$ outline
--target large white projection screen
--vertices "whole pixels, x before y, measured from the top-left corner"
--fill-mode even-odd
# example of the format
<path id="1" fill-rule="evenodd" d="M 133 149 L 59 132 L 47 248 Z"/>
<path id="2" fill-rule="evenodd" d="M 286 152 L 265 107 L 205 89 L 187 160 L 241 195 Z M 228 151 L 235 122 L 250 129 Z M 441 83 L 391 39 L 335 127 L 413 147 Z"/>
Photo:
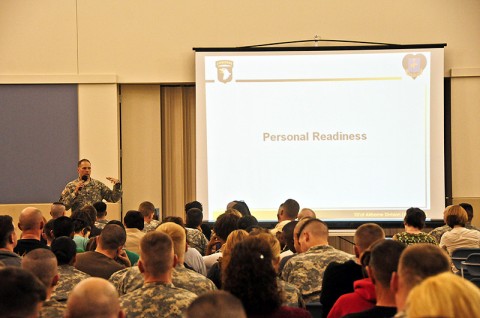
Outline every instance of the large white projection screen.
<path id="1" fill-rule="evenodd" d="M 442 219 L 445 201 L 443 96 L 444 54 L 443 45 L 422 46 L 388 49 L 370 48 L 343 50 L 254 50 L 244 51 L 196 49 L 197 124 L 197 199 L 204 204 L 204 212 L 211 221 L 225 210 L 227 203 L 233 200 L 244 200 L 258 220 L 275 222 L 279 205 L 290 197 L 297 200 L 301 207 L 313 208 L 319 218 L 328 221 L 375 221 L 402 220 L 408 207 L 419 207 L 425 211 L 428 219 Z"/>

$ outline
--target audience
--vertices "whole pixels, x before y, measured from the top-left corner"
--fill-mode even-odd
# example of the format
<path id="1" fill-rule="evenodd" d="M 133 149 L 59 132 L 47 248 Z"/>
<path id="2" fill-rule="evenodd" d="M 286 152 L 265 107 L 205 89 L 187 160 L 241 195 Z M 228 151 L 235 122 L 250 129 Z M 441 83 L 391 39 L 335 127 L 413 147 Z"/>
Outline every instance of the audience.
<path id="1" fill-rule="evenodd" d="M 440 241 L 440 247 L 446 249 L 451 256 L 454 250 L 458 248 L 480 248 L 480 231 L 467 229 L 465 226 L 468 220 L 467 212 L 459 205 L 453 205 L 447 207 L 444 214 L 447 225 L 453 229 L 443 234 Z"/>
<path id="2" fill-rule="evenodd" d="M 0 215 L 0 261 L 6 266 L 21 267 L 21 259 L 19 255 L 14 253 L 14 249 L 17 243 L 17 237 L 14 226 L 12 217 L 8 215 Z"/>
<path id="3" fill-rule="evenodd" d="M 126 232 L 126 236 L 125 249 L 126 249 L 135 253 L 138 254 L 140 253 L 140 240 L 146 233 L 141 231 L 144 229 L 144 219 L 142 215 L 139 211 L 130 210 L 125 214 L 124 219 L 124 223 Z"/>
<path id="4" fill-rule="evenodd" d="M 87 221 L 83 218 L 79 218 L 78 214 L 77 216 L 78 217 L 73 219 L 74 231 L 74 235 L 73 239 L 76 245 L 77 251 L 79 252 L 83 252 L 87 251 L 87 246 L 89 241 L 88 237 L 90 232 L 90 227 L 88 221 Z"/>
<path id="5" fill-rule="evenodd" d="M 22 232 L 21 237 L 17 242 L 14 252 L 21 256 L 25 255 L 32 250 L 39 248 L 49 248 L 40 240 L 41 238 L 42 230 L 45 223 L 41 212 L 39 209 L 32 207 L 27 207 L 21 211 L 19 218 L 19 222 L 18 227 Z"/>
<path id="6" fill-rule="evenodd" d="M 192 208 L 186 212 L 186 221 L 187 239 L 189 246 L 196 249 L 204 257 L 208 242 L 208 241 L 202 231 L 201 226 L 203 219 L 203 213 L 201 209 L 196 208 Z"/>
<path id="7" fill-rule="evenodd" d="M 202 204 L 198 201 L 193 201 L 185 204 L 185 213 L 192 208 L 196 208 L 203 212 L 203 208 Z M 201 230 L 207 239 L 209 241 L 211 237 L 211 229 L 209 225 L 204 223 L 200 224 Z"/>
<path id="8" fill-rule="evenodd" d="M 475 230 L 480 231 L 480 229 L 479 229 L 471 224 L 474 214 L 472 205 L 468 203 L 460 203 L 459 205 L 466 211 L 468 216 L 468 220 L 465 226 L 467 229 L 471 229 Z M 446 224 L 445 225 L 440 227 L 439 227 L 432 230 L 429 234 L 435 237 L 435 238 L 438 244 L 441 240 L 441 236 L 446 232 L 450 231 L 452 228 Z M 444 212 L 444 222 L 446 223 L 445 216 L 446 209 Z"/>
<path id="9" fill-rule="evenodd" d="M 418 208 L 412 208 L 407 209 L 406 214 L 404 218 L 404 222 L 405 232 L 397 233 L 391 238 L 407 245 L 422 243 L 438 244 L 436 240 L 432 235 L 422 232 L 425 225 L 426 215 L 424 211 Z"/>
<path id="10" fill-rule="evenodd" d="M 53 237 L 56 238 L 63 236 L 65 236 L 73 238 L 74 236 L 74 227 L 73 220 L 67 216 L 63 216 L 58 218 L 53 221 Z"/>
<path id="11" fill-rule="evenodd" d="M 225 291 L 212 291 L 197 297 L 190 305 L 186 311 L 185 318 L 223 318 L 225 317 L 246 318 L 246 314 L 241 302 L 238 298 Z"/>
<path id="12" fill-rule="evenodd" d="M 147 233 L 154 230 L 160 225 L 160 221 L 154 219 L 155 207 L 152 202 L 147 201 L 143 201 L 139 206 L 138 211 L 142 214 L 144 221 L 144 225 L 143 232 Z"/>
<path id="13" fill-rule="evenodd" d="M 233 231 L 237 229 L 237 224 L 240 217 L 234 214 L 230 213 L 222 213 L 216 220 L 213 227 L 213 232 L 210 240 L 207 246 L 206 254 L 203 258 L 207 269 L 207 272 L 213 264 L 222 256 L 221 252 L 221 248 L 226 241 L 229 234 Z"/>
<path id="14" fill-rule="evenodd" d="M 54 239 L 53 229 L 54 227 L 54 223 L 56 219 L 50 219 L 50 220 L 46 222 L 42 230 L 41 239 L 42 237 L 42 242 L 44 242 L 49 247 Z"/>
<path id="15" fill-rule="evenodd" d="M 87 205 L 80 209 L 80 212 L 86 213 L 88 216 L 88 224 L 90 227 L 90 233 L 89 238 L 91 238 L 100 235 L 100 234 L 102 230 L 96 227 L 95 224 L 97 217 L 97 212 L 93 205 Z M 73 214 L 74 216 L 74 212 L 71 217 L 74 218 Z"/>
<path id="16" fill-rule="evenodd" d="M 315 213 L 312 209 L 308 208 L 302 208 L 298 214 L 297 218 L 299 221 L 304 218 L 306 217 L 311 218 L 316 218 L 316 214 Z"/>
<path id="17" fill-rule="evenodd" d="M 97 212 L 97 217 L 95 223 L 95 227 L 96 227 L 101 230 L 102 230 L 109 221 L 106 218 L 107 214 L 108 214 L 107 210 L 107 206 L 105 202 L 101 201 L 93 204 L 93 205 Z"/>
<path id="18" fill-rule="evenodd" d="M 293 199 L 287 199 L 285 202 L 280 205 L 277 215 L 278 223 L 270 232 L 274 235 L 282 231 L 283 226 L 292 221 L 296 219 L 299 211 L 300 209 L 298 202 Z"/>
<path id="19" fill-rule="evenodd" d="M 256 227 L 259 224 L 257 219 L 252 215 L 247 215 L 243 216 L 238 220 L 237 225 L 238 229 L 240 229 L 250 232 L 252 228 Z"/>
<path id="20" fill-rule="evenodd" d="M 299 221 L 292 221 L 288 223 L 282 228 L 282 231 L 279 237 L 277 235 L 277 239 L 284 242 L 284 247 L 281 252 L 280 256 L 280 260 L 287 256 L 292 255 L 296 252 L 294 244 L 294 234 L 293 236 L 294 229 L 298 222 Z"/>
<path id="21" fill-rule="evenodd" d="M 51 205 L 50 212 L 51 218 L 54 219 L 58 218 L 62 216 L 65 216 L 66 209 L 64 204 L 61 202 L 55 202 Z"/>

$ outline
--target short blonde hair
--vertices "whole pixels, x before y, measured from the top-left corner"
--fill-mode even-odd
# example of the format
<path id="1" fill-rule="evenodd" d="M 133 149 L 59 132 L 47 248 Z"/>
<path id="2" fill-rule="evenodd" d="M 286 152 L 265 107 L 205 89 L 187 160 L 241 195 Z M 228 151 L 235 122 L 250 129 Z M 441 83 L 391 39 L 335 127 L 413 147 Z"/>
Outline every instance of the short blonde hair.
<path id="1" fill-rule="evenodd" d="M 169 235 L 173 242 L 174 252 L 180 260 L 183 260 L 185 254 L 186 246 L 186 234 L 185 229 L 181 226 L 175 223 L 171 222 L 166 222 L 157 227 L 156 231 L 164 232 Z"/>
<path id="2" fill-rule="evenodd" d="M 468 221 L 468 215 L 464 208 L 459 205 L 451 205 L 446 208 L 444 214 L 446 224 L 453 228 L 455 225 L 459 225 L 464 226 Z"/>
<path id="3" fill-rule="evenodd" d="M 421 283 L 411 290 L 406 303 L 406 310 L 407 316 L 411 318 L 432 317 L 447 317 L 451 318 L 480 317 L 480 289 L 470 282 L 461 277 L 451 273 L 447 272 L 426 279 Z"/>

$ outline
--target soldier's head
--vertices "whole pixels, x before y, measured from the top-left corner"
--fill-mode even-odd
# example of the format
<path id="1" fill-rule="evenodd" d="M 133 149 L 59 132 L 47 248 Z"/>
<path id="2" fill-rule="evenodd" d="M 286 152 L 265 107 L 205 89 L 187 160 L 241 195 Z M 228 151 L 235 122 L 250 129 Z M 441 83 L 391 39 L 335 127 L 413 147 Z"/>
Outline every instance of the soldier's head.
<path id="1" fill-rule="evenodd" d="M 155 208 L 154 204 L 148 201 L 143 201 L 139 206 L 138 210 L 142 215 L 144 217 L 144 221 L 148 222 L 153 219 L 154 211 L 155 213 Z"/>
<path id="2" fill-rule="evenodd" d="M 52 219 L 56 219 L 57 218 L 65 215 L 65 205 L 61 202 L 54 202 L 51 207 L 50 212 Z"/>
<path id="3" fill-rule="evenodd" d="M 246 314 L 242 304 L 238 298 L 227 292 L 222 290 L 218 290 L 203 294 L 195 299 L 188 308 L 186 312 L 186 318 L 216 318 L 231 317 L 246 318 Z"/>
<path id="4" fill-rule="evenodd" d="M 39 311 L 43 302 L 46 298 L 46 289 L 44 285 L 34 274 L 27 270 L 15 267 L 7 267 L 0 269 L 0 280 L 2 287 L 0 290 L 0 312 L 2 317 L 9 318 L 15 318 L 22 317 L 31 318 L 39 316 Z"/>
<path id="5" fill-rule="evenodd" d="M 328 245 L 328 227 L 326 223 L 318 219 L 309 219 L 299 228 L 298 235 L 298 241 L 302 252 L 306 251 L 310 248 L 314 246 L 324 245 Z"/>
<path id="6" fill-rule="evenodd" d="M 139 211 L 130 210 L 125 214 L 124 219 L 124 223 L 126 228 L 135 228 L 141 231 L 144 227 L 144 219 L 142 215 Z"/>
<path id="7" fill-rule="evenodd" d="M 91 170 L 91 164 L 89 160 L 87 159 L 81 159 L 77 164 L 77 171 L 80 179 L 84 176 L 88 176 L 86 177 L 90 178 Z"/>
<path id="8" fill-rule="evenodd" d="M 17 237 L 16 235 L 12 217 L 8 215 L 0 215 L 0 248 L 6 248 L 11 251 L 13 251 L 13 249 L 16 245 L 17 243 Z"/>
<path id="9" fill-rule="evenodd" d="M 107 204 L 103 202 L 104 201 L 94 202 L 93 206 L 95 209 L 97 213 L 97 219 L 101 219 L 105 217 L 106 217 L 107 213 Z"/>
<path id="10" fill-rule="evenodd" d="M 54 253 L 57 259 L 58 265 L 73 265 L 75 261 L 76 255 L 76 244 L 72 239 L 68 237 L 63 236 L 53 240 L 51 247 L 52 252 Z"/>
<path id="11" fill-rule="evenodd" d="M 162 232 L 168 235 L 172 239 L 173 243 L 174 253 L 177 257 L 179 263 L 183 263 L 186 250 L 187 246 L 186 245 L 186 233 L 185 229 L 181 226 L 175 223 L 171 222 L 162 223 L 155 231 Z"/>
<path id="12" fill-rule="evenodd" d="M 312 218 L 316 218 L 316 214 L 315 213 L 312 209 L 308 208 L 303 208 L 298 214 L 298 220 L 300 220 L 306 217 Z"/>
<path id="13" fill-rule="evenodd" d="M 107 224 L 104 228 L 100 234 L 97 239 L 97 248 L 109 251 L 116 251 L 114 250 L 120 251 L 123 247 L 126 241 L 126 234 L 125 229 L 118 225 L 114 224 Z"/>
<path id="14" fill-rule="evenodd" d="M 63 236 L 72 237 L 73 239 L 74 233 L 74 223 L 72 219 L 66 216 L 63 216 L 58 218 L 53 221 L 53 234 L 54 238 L 55 238 Z"/>
<path id="15" fill-rule="evenodd" d="M 378 289 L 382 288 L 387 291 L 390 291 L 390 285 L 392 274 L 397 271 L 399 259 L 402 252 L 406 247 L 403 243 L 396 241 L 383 239 L 372 244 L 371 249 L 369 262 L 367 266 L 367 271 L 369 275 L 376 287 Z"/>
<path id="16" fill-rule="evenodd" d="M 34 274 L 44 285 L 47 291 L 47 298 L 49 298 L 51 292 L 58 282 L 59 277 L 57 267 L 57 260 L 55 254 L 48 249 L 43 248 L 39 248 L 31 251 L 24 256 L 22 260 L 22 268 L 28 270 Z"/>
<path id="17" fill-rule="evenodd" d="M 297 223 L 294 228 L 293 232 L 294 246 L 295 250 L 297 253 L 301 253 L 304 252 L 301 247 L 299 243 L 299 232 L 303 225 L 304 224 L 308 221 L 312 219 L 307 217 L 297 222 Z"/>
<path id="18" fill-rule="evenodd" d="M 143 236 L 140 242 L 140 258 L 138 266 L 141 272 L 145 273 L 154 278 L 158 278 L 162 276 L 162 274 L 168 274 L 174 268 L 176 260 L 174 253 L 173 242 L 169 235 L 163 232 L 157 231 L 151 231 Z"/>
<path id="19" fill-rule="evenodd" d="M 110 318 L 123 318 L 125 315 L 120 306 L 119 298 L 118 294 L 113 285 L 106 280 L 101 278 L 92 277 L 84 280 L 76 285 L 69 296 L 65 313 L 65 318 L 80 318 L 87 317 Z"/>
<path id="20" fill-rule="evenodd" d="M 202 211 L 203 211 L 203 207 L 201 203 L 198 201 L 193 201 L 185 204 L 185 212 L 186 212 L 192 208 L 196 208 L 201 210 Z"/>
<path id="21" fill-rule="evenodd" d="M 186 226 L 190 228 L 195 228 L 199 227 L 202 223 L 203 219 L 203 211 L 197 208 L 190 208 L 186 213 Z"/>
<path id="22" fill-rule="evenodd" d="M 356 257 L 359 258 L 361 254 L 371 246 L 375 242 L 381 239 L 385 239 L 385 233 L 383 229 L 378 225 L 374 223 L 365 223 L 357 228 L 354 236 L 354 240 L 355 246 L 354 248 Z"/>
<path id="23" fill-rule="evenodd" d="M 279 221 L 292 220 L 296 219 L 298 215 L 300 208 L 300 207 L 297 201 L 293 199 L 287 199 L 280 207 L 278 215 L 278 219 Z"/>
<path id="24" fill-rule="evenodd" d="M 28 207 L 21 211 L 19 218 L 19 222 L 18 226 L 21 231 L 31 233 L 38 236 L 39 240 L 44 224 L 44 220 L 41 212 L 39 209 L 32 207 Z"/>

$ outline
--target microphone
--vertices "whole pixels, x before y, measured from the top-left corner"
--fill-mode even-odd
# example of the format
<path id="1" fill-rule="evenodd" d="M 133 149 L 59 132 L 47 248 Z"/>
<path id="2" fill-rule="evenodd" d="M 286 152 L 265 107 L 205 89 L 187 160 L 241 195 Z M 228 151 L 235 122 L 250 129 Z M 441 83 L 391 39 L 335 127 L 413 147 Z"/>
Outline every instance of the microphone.
<path id="1" fill-rule="evenodd" d="M 88 180 L 88 176 L 87 175 L 83 175 L 82 178 L 81 178 L 83 182 L 86 182 Z M 79 187 L 78 191 L 82 190 L 83 186 L 81 187 Z"/>

